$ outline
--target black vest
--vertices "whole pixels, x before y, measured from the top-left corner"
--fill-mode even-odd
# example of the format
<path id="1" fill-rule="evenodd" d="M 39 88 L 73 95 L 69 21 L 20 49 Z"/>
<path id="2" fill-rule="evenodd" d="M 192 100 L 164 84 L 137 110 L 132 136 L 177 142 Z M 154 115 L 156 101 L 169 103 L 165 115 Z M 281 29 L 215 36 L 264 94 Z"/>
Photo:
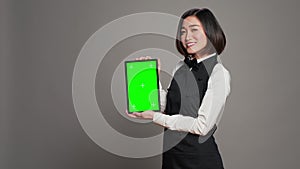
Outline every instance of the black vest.
<path id="1" fill-rule="evenodd" d="M 184 63 L 175 73 L 168 89 L 166 106 L 165 113 L 168 115 L 183 114 L 181 115 L 190 116 L 196 118 L 198 115 L 198 111 L 202 102 L 202 101 L 207 89 L 208 80 L 211 74 L 214 67 L 218 62 L 217 59 L 217 55 L 216 55 L 201 61 L 203 62 L 198 63 L 191 69 L 188 65 Z M 169 149 L 174 146 L 181 151 L 193 151 L 195 150 L 193 145 L 196 145 L 205 142 L 215 131 L 217 127 L 215 125 L 206 136 L 201 136 L 185 132 L 173 131 L 165 129 L 164 138 L 164 148 L 165 150 Z"/>

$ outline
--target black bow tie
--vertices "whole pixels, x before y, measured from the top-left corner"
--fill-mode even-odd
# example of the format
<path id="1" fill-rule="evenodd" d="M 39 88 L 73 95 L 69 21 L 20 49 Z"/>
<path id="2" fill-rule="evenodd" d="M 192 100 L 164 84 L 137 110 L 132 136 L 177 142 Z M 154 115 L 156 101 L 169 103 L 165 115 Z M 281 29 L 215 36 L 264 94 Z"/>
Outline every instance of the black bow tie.
<path id="1" fill-rule="evenodd" d="M 193 58 L 191 61 L 189 57 L 185 57 L 184 61 L 188 66 L 190 68 L 195 68 L 196 67 L 198 63 L 197 64 L 197 59 Z"/>

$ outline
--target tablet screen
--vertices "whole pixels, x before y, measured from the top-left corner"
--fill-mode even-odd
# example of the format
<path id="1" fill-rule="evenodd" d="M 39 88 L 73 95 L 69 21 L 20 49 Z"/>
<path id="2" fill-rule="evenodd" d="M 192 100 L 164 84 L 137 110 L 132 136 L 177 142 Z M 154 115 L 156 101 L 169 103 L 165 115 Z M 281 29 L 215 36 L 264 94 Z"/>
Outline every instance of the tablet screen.
<path id="1" fill-rule="evenodd" d="M 127 105 L 129 113 L 136 112 L 140 112 L 148 110 L 159 111 L 160 109 L 159 87 L 158 74 L 158 64 L 156 59 L 152 59 L 148 60 L 125 61 L 125 69 L 127 97 Z"/>

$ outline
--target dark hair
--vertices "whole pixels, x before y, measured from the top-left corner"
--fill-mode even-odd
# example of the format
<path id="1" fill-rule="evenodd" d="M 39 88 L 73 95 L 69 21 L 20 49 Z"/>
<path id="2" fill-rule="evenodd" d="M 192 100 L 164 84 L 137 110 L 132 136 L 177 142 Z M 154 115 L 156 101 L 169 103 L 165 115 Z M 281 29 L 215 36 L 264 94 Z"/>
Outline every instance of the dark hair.
<path id="1" fill-rule="evenodd" d="M 201 23 L 204 30 L 206 36 L 208 40 L 207 39 L 207 44 L 204 48 L 202 52 L 210 54 L 216 52 L 218 53 L 216 54 L 221 54 L 225 47 L 226 43 L 226 38 L 224 33 L 221 27 L 213 14 L 209 9 L 205 8 L 200 9 L 194 8 L 196 9 L 191 9 L 187 11 L 182 15 L 180 20 L 178 26 L 176 41 L 176 45 L 177 49 L 180 53 L 186 57 L 189 55 L 183 45 L 181 41 L 181 29 L 183 22 L 184 19 L 190 16 L 194 16 L 198 18 Z"/>

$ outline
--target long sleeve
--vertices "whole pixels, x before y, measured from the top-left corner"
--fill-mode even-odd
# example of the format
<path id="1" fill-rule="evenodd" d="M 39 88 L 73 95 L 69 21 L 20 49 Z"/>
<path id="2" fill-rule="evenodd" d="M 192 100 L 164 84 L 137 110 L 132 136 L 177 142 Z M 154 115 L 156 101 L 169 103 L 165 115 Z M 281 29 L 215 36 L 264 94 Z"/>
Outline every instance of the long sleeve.
<path id="1" fill-rule="evenodd" d="M 161 111 L 163 112 L 165 110 L 166 104 L 166 98 L 167 92 L 163 89 L 160 81 L 159 80 L 159 85 L 160 99 L 160 103 Z"/>
<path id="2" fill-rule="evenodd" d="M 227 96 L 230 94 L 230 75 L 228 71 L 224 68 L 222 64 L 218 63 L 214 68 L 210 77 L 208 81 L 208 85 L 207 90 L 203 98 L 202 103 L 198 111 L 198 117 L 194 118 L 189 116 L 184 116 L 179 114 L 170 116 L 165 114 L 159 113 L 155 113 L 153 118 L 153 122 L 163 126 L 172 130 L 183 131 L 192 133 L 200 135 L 206 135 L 220 119 L 223 113 L 224 108 Z"/>

